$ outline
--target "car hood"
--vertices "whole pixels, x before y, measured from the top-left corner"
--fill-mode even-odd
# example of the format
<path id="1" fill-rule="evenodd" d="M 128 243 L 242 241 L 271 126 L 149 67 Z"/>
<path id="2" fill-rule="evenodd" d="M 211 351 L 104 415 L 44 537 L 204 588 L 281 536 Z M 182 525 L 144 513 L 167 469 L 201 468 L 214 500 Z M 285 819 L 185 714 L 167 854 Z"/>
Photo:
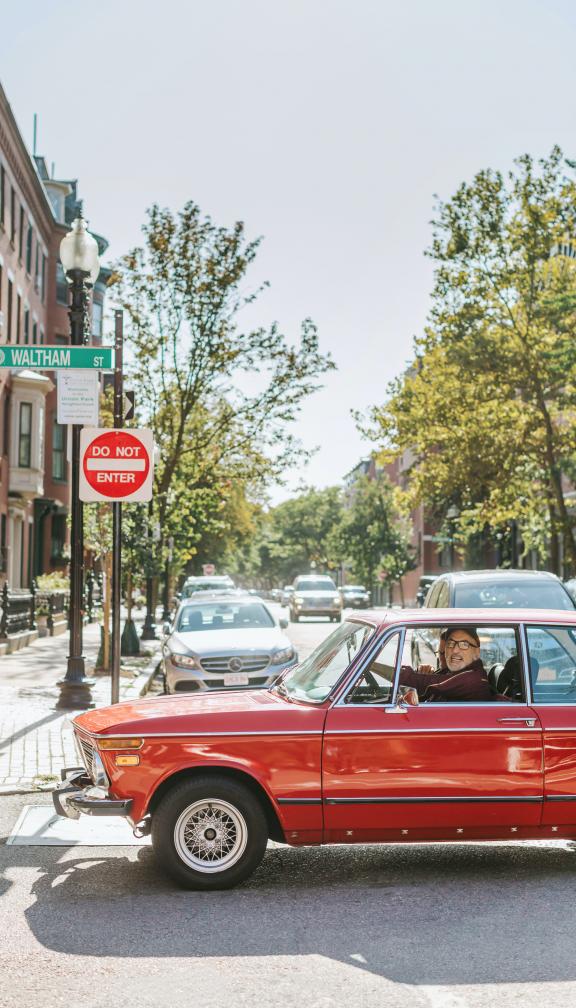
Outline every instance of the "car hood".
<path id="1" fill-rule="evenodd" d="M 321 730 L 326 712 L 325 708 L 290 702 L 273 692 L 257 690 L 213 691 L 191 694 L 169 695 L 131 701 L 84 712 L 74 719 L 74 725 L 89 734 L 128 735 L 168 734 L 175 736 L 180 734 L 251 733 L 291 730 L 297 724 L 297 731 Z"/>
<path id="2" fill-rule="evenodd" d="M 185 652 L 190 651 L 198 655 L 223 654 L 227 655 L 244 654 L 252 652 L 270 652 L 291 647 L 291 641 L 284 635 L 278 627 L 260 628 L 204 630 L 184 632 L 176 631 L 170 636 L 167 642 L 170 649 L 177 652 L 180 648 Z"/>

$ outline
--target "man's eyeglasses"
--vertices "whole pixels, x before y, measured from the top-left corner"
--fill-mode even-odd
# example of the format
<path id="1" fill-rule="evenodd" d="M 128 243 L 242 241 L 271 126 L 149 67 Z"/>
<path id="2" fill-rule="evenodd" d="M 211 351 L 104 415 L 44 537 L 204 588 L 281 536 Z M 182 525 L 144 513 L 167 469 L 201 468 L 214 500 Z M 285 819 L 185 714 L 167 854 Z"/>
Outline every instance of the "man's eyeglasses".
<path id="1" fill-rule="evenodd" d="M 466 651 L 477 646 L 467 641 L 448 639 L 445 644 L 445 650 L 451 651 L 457 648 L 463 651 Z"/>

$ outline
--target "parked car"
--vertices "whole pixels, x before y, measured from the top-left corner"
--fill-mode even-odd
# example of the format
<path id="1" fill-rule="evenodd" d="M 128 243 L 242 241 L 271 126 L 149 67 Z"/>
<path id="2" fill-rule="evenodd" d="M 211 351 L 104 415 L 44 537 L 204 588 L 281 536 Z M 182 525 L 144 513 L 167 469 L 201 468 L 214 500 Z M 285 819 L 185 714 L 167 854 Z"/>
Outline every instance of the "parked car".
<path id="1" fill-rule="evenodd" d="M 294 592 L 294 587 L 291 585 L 285 585 L 282 591 L 281 598 L 281 604 L 284 606 L 289 606 L 291 598 Z"/>
<path id="2" fill-rule="evenodd" d="M 424 606 L 434 608 L 503 608 L 537 608 L 574 610 L 576 606 L 570 595 L 558 577 L 550 572 L 527 570 L 484 570 L 452 572 L 440 575 L 436 578 L 424 601 Z"/>
<path id="3" fill-rule="evenodd" d="M 369 608 L 371 599 L 370 593 L 363 585 L 345 585 L 339 589 L 341 595 L 343 606 L 349 608 Z"/>
<path id="4" fill-rule="evenodd" d="M 270 590 L 270 600 L 280 604 L 282 597 L 282 589 L 274 588 Z"/>
<path id="5" fill-rule="evenodd" d="M 420 606 L 424 605 L 426 597 L 432 585 L 437 579 L 438 575 L 422 575 L 419 580 L 418 588 L 416 596 L 416 603 Z"/>
<path id="6" fill-rule="evenodd" d="M 572 578 L 564 582 L 565 587 L 573 601 L 576 605 L 576 578 Z"/>
<path id="7" fill-rule="evenodd" d="M 446 626 L 446 615 L 429 608 L 353 615 L 331 633 L 304 662 L 291 668 L 267 690 L 234 690 L 146 699 L 83 712 L 74 719 L 73 727 L 84 766 L 64 771 L 65 780 L 53 794 L 57 813 L 77 818 L 80 813 L 125 816 L 139 837 L 150 833 L 159 865 L 183 887 L 204 890 L 228 888 L 246 879 L 260 864 L 269 838 L 293 846 L 353 843 L 403 843 L 548 839 L 576 839 L 576 611 L 455 609 L 450 614 L 451 630 L 475 626 L 484 658 L 491 654 L 493 637 L 509 635 L 514 651 L 505 667 L 489 667 L 490 702 L 423 703 L 399 685 L 416 633 L 437 644 Z"/>
<path id="8" fill-rule="evenodd" d="M 163 661 L 166 693 L 210 690 L 233 687 L 261 687 L 269 685 L 288 667 L 297 661 L 297 653 L 283 630 L 289 625 L 285 618 L 277 623 L 265 603 L 250 596 L 234 596 L 203 593 L 182 602 L 178 609 L 173 626 L 165 626 L 166 637 L 163 643 Z"/>
<path id="9" fill-rule="evenodd" d="M 342 600 L 334 582 L 331 577 L 320 575 L 298 576 L 293 583 L 294 591 L 290 601 L 290 617 L 293 622 L 298 622 L 301 616 L 327 616 L 331 620 L 341 621 L 342 615 Z"/>
<path id="10" fill-rule="evenodd" d="M 221 576 L 208 576 L 188 577 L 184 583 L 181 594 L 182 599 L 188 598 L 199 592 L 212 592 L 226 590 L 235 590 L 235 583 L 228 575 Z"/>

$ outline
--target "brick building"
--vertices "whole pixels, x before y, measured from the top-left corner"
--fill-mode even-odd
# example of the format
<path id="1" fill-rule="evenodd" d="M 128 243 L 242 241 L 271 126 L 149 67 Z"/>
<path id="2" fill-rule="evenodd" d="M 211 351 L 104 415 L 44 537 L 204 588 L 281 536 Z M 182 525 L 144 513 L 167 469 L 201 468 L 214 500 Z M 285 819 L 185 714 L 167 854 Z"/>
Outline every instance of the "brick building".
<path id="1" fill-rule="evenodd" d="M 29 155 L 5 94 L 0 85 L 0 353 L 2 344 L 69 344 L 68 287 L 59 259 L 59 244 L 81 207 L 75 181 L 50 179 L 44 158 Z M 64 567 L 69 533 L 67 523 L 70 493 L 66 428 L 56 422 L 56 376 L 55 372 L 0 369 L 0 578 L 15 588 L 27 586 L 37 574 Z M 101 343 L 104 293 L 108 272 L 103 269 L 94 288 L 91 321 L 93 343 Z M 96 235 L 101 255 L 108 245 Z"/>

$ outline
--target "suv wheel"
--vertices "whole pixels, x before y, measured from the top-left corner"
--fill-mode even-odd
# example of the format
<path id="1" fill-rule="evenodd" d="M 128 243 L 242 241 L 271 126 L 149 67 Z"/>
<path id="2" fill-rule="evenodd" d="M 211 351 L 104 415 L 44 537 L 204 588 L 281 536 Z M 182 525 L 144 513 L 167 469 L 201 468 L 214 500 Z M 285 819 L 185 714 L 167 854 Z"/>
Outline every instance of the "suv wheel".
<path id="1" fill-rule="evenodd" d="M 185 781 L 174 786 L 162 800 L 152 817 L 152 842 L 155 853 L 163 869 L 184 888 L 207 891 L 230 888 L 245 880 L 256 870 L 265 853 L 268 836 L 267 823 L 262 807 L 247 788 L 225 777 L 206 777 Z"/>

